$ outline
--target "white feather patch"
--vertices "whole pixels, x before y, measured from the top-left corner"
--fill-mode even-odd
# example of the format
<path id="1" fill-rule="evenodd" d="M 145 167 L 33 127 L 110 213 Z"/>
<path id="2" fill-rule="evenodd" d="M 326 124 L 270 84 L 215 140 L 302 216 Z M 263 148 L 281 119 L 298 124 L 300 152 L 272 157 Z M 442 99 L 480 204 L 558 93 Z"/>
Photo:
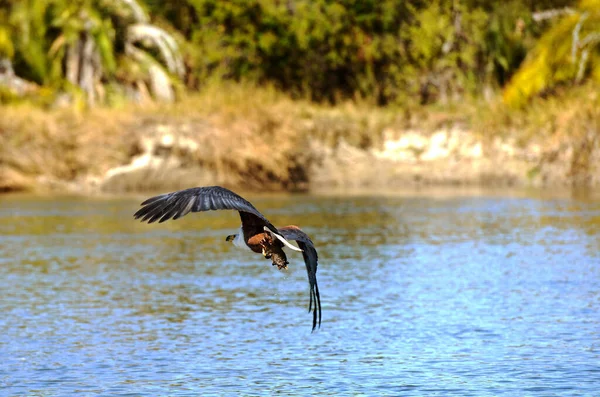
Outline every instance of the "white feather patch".
<path id="1" fill-rule="evenodd" d="M 284 245 L 291 249 L 299 252 L 303 252 L 303 250 L 293 245 L 289 242 L 282 236 L 278 234 L 273 232 L 268 228 L 265 225 L 264 230 L 270 233 L 273 238 L 273 236 L 275 237 L 281 241 Z"/>
<path id="2" fill-rule="evenodd" d="M 240 227 L 233 241 L 234 246 L 246 250 L 250 250 L 250 249 L 244 240 L 244 234 L 242 228 L 243 227 Z"/>

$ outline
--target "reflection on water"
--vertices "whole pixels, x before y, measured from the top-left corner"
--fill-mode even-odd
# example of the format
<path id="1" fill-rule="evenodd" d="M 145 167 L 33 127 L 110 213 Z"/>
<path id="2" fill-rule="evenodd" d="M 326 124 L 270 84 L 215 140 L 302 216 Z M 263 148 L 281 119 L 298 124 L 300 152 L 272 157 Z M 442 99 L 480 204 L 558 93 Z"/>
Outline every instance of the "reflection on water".
<path id="1" fill-rule="evenodd" d="M 291 253 L 290 271 L 279 272 L 259 256 L 237 250 L 223 239 L 240 225 L 236 213 L 224 211 L 199 214 L 158 225 L 140 224 L 131 218 L 141 199 L 100 199 L 12 196 L 0 197 L 0 385 L 3 395 L 274 395 L 474 395 L 596 395 L 600 384 L 600 201 L 581 198 L 485 195 L 419 195 L 364 197 L 272 196 L 250 198 L 276 224 L 300 224 L 314 239 L 320 254 L 319 282 L 323 305 L 322 330 L 311 335 L 306 275 L 301 256 Z"/>

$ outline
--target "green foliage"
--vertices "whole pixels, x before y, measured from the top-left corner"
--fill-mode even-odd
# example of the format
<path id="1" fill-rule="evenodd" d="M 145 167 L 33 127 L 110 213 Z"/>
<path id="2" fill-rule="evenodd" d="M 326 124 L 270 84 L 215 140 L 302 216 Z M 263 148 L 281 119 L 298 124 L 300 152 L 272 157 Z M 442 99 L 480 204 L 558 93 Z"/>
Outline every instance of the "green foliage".
<path id="1" fill-rule="evenodd" d="M 487 2 L 446 0 L 436 0 L 432 2 L 388 0 L 378 1 L 361 1 L 301 0 L 282 2 L 274 0 L 231 1 L 201 0 L 187 0 L 196 12 L 190 38 L 195 48 L 190 57 L 191 73 L 195 76 L 194 81 L 202 81 L 212 75 L 227 79 L 248 79 L 260 82 L 269 81 L 297 96 L 308 96 L 314 99 L 334 101 L 341 97 L 367 97 L 378 103 L 417 101 L 427 103 L 477 93 L 483 84 L 497 85 L 503 83 L 514 71 L 524 57 L 526 40 L 531 36 L 530 22 L 521 30 L 515 28 L 519 21 L 530 21 L 530 11 L 523 1 L 515 0 L 490 7 Z"/>
<path id="2" fill-rule="evenodd" d="M 263 0 L 221 2 L 213 0 L 189 0 L 196 13 L 198 24 L 190 38 L 198 50 L 192 62 L 193 73 L 201 80 L 212 74 L 237 80 L 248 79 L 260 82 L 269 81 L 297 96 L 308 96 L 318 100 L 334 100 L 337 96 L 368 95 L 383 90 L 392 61 L 400 56 L 400 50 L 397 41 L 403 6 L 396 1 L 341 1 L 335 2 L 326 0 L 282 2 Z"/>
<path id="3" fill-rule="evenodd" d="M 14 55 L 14 46 L 12 42 L 11 31 L 12 30 L 8 22 L 9 15 L 6 9 L 0 8 L 0 59 L 5 58 L 12 59 Z"/>
<path id="4" fill-rule="evenodd" d="M 0 52 L 0 57 L 9 59 L 18 76 L 47 87 L 71 93 L 76 101 L 80 90 L 92 104 L 98 99 L 103 100 L 104 90 L 102 86 L 131 80 L 124 76 L 128 69 L 117 71 L 119 58 L 129 58 L 131 62 L 143 63 L 146 71 L 144 76 L 137 75 L 138 79 L 133 83 L 152 85 L 153 79 L 176 80 L 181 70 L 162 70 L 162 62 L 168 63 L 178 56 L 176 45 L 165 48 L 165 42 L 172 40 L 167 33 L 147 23 L 147 15 L 135 0 L 26 0 L 20 1 L 0 0 Z M 148 72 L 152 65 L 156 66 L 152 73 Z"/>
<path id="5" fill-rule="evenodd" d="M 556 84 L 578 82 L 585 78 L 600 79 L 598 44 L 598 0 L 582 0 L 574 14 L 563 17 L 558 23 L 533 21 L 533 12 L 570 6 L 570 0 L 559 0 L 490 2 L 479 0 L 286 0 L 74 0 L 0 0 L 0 57 L 11 61 L 17 76 L 57 90 L 81 89 L 89 97 L 104 92 L 115 93 L 146 84 L 146 90 L 167 79 L 176 92 L 184 67 L 178 59 L 178 46 L 184 52 L 186 88 L 201 89 L 208 81 L 230 80 L 272 85 L 297 97 L 332 102 L 347 98 L 359 98 L 375 104 L 451 102 L 508 84 L 503 95 L 508 103 L 523 104 L 533 95 L 549 90 Z M 93 46 L 94 57 L 85 60 L 96 79 L 94 84 L 85 83 L 76 72 L 77 53 L 87 44 Z M 572 38 L 577 25 L 580 29 L 574 57 Z M 174 33 L 177 43 L 168 35 L 166 31 Z"/>
<path id="6" fill-rule="evenodd" d="M 4 26 L 0 26 L 0 58 L 7 58 L 11 59 L 14 55 L 14 47 L 10 36 L 10 32 L 8 28 Z"/>
<path id="7" fill-rule="evenodd" d="M 15 30 L 12 36 L 13 41 L 16 45 L 17 49 L 14 62 L 17 70 L 23 71 L 22 77 L 41 83 L 47 83 L 50 61 L 47 56 L 46 39 L 46 35 L 49 25 L 45 20 L 46 5 L 46 1 L 26 0 L 21 2 L 16 2 L 10 14 L 10 24 Z"/>
<path id="8" fill-rule="evenodd" d="M 478 62 L 483 50 L 487 20 L 487 15 L 481 8 L 469 9 L 462 3 L 437 0 L 430 3 L 424 9 L 411 8 L 412 19 L 410 25 L 401 33 L 405 43 L 406 57 L 409 61 L 404 75 L 413 95 L 419 95 L 422 103 L 429 102 L 433 99 L 447 100 L 449 95 L 466 91 L 473 91 L 477 85 L 477 77 Z"/>
<path id="9" fill-rule="evenodd" d="M 542 36 L 523 64 L 506 87 L 503 96 L 506 104 L 517 107 L 525 105 L 534 96 L 548 91 L 559 85 L 580 82 L 587 74 L 596 80 L 600 74 L 600 0 L 582 0 L 575 12 L 564 16 L 546 32 Z"/>
<path id="10" fill-rule="evenodd" d="M 524 3 L 515 0 L 502 3 L 496 3 L 489 13 L 488 25 L 486 31 L 485 43 L 486 61 L 484 65 L 485 71 L 491 73 L 487 78 L 498 85 L 503 86 L 517 69 L 526 56 L 527 50 L 533 43 L 533 32 L 536 27 L 531 18 L 530 13 Z"/>

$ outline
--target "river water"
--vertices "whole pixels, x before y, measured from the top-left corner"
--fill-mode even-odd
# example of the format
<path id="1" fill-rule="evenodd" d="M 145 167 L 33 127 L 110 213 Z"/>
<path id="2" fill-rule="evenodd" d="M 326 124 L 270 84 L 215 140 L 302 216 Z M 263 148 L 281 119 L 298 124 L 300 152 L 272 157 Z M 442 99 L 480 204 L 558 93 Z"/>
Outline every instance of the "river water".
<path id="1" fill-rule="evenodd" d="M 228 211 L 194 214 L 161 224 L 143 224 L 131 219 L 143 197 L 93 199 L 61 197 L 0 196 L 0 396 L 199 396 L 343 395 L 362 396 L 600 396 L 600 199 L 596 196 L 555 195 L 536 192 L 458 192 L 341 196 L 247 196 L 275 225 L 298 224 L 312 236 L 321 257 L 318 277 L 323 307 L 322 329 L 311 334 L 306 273 L 301 255 L 291 252 L 289 271 L 279 271 L 258 255 L 237 249 L 223 239 L 240 225 L 237 213 Z"/>

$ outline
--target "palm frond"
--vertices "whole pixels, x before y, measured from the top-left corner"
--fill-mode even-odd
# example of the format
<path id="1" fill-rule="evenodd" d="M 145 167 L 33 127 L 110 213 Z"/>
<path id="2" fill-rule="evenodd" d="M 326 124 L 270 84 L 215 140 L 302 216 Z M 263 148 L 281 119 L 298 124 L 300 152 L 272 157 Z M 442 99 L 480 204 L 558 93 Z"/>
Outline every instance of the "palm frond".
<path id="1" fill-rule="evenodd" d="M 182 77 L 185 71 L 183 60 L 180 51 L 176 42 L 167 32 L 162 29 L 152 25 L 138 23 L 129 27 L 127 41 L 131 44 L 140 43 L 146 47 L 153 47 L 157 49 L 168 70 L 177 76 Z"/>

